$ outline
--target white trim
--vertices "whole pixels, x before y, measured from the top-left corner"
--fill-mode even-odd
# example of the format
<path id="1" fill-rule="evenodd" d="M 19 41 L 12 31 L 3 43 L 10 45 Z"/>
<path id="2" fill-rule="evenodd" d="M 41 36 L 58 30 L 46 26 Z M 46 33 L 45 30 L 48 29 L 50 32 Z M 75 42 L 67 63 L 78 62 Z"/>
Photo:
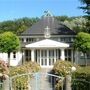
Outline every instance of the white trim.
<path id="1" fill-rule="evenodd" d="M 18 37 L 22 38 L 38 38 L 36 37 L 40 38 L 44 38 L 44 35 L 43 34 L 41 35 L 42 34 L 33 36 L 29 35 L 26 36 L 24 35 Z M 51 38 L 56 37 L 76 37 L 76 35 L 52 35 L 51 33 Z"/>

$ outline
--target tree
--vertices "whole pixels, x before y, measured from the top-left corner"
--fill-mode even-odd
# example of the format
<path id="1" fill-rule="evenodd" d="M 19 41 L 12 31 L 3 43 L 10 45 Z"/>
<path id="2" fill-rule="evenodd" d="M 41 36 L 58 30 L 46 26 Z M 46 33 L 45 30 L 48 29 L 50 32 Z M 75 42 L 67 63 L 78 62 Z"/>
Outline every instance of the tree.
<path id="1" fill-rule="evenodd" d="M 29 18 L 26 17 L 18 19 L 14 20 L 11 20 L 0 22 L 0 33 L 7 32 L 8 31 L 12 32 L 16 34 L 19 34 L 31 27 L 31 26 L 39 20 L 39 18 Z"/>
<path id="2" fill-rule="evenodd" d="M 71 21 L 73 19 L 67 16 L 57 16 L 55 17 L 58 21 L 63 22 L 66 20 Z"/>
<path id="3" fill-rule="evenodd" d="M 80 0 L 81 2 L 84 6 L 79 7 L 84 10 L 84 12 L 88 14 L 89 16 L 90 14 L 90 0 Z"/>
<path id="4" fill-rule="evenodd" d="M 87 15 L 86 16 L 87 21 L 86 26 L 87 28 L 86 29 L 89 34 L 90 32 L 90 0 L 80 0 L 83 5 L 83 6 L 80 7 L 81 10 L 82 8 Z"/>
<path id="5" fill-rule="evenodd" d="M 18 37 L 14 34 L 11 32 L 6 32 L 0 35 L 0 52 L 3 52 L 8 53 L 8 62 L 10 66 L 10 53 L 18 50 L 20 46 L 20 42 Z"/>
<path id="6" fill-rule="evenodd" d="M 90 52 L 90 34 L 82 32 L 79 32 L 81 33 L 77 33 L 79 34 L 77 35 L 75 40 L 74 43 L 74 48 L 79 51 L 81 51 L 84 55 L 86 59 L 88 57 L 86 57 L 88 52 Z M 87 61 L 86 64 L 87 66 Z"/>
<path id="7" fill-rule="evenodd" d="M 87 20 L 83 17 L 77 17 L 79 18 L 75 18 L 71 21 L 64 20 L 66 21 L 62 22 L 71 29 L 75 31 L 76 33 L 83 32 L 87 32 L 86 29 L 86 24 Z"/>

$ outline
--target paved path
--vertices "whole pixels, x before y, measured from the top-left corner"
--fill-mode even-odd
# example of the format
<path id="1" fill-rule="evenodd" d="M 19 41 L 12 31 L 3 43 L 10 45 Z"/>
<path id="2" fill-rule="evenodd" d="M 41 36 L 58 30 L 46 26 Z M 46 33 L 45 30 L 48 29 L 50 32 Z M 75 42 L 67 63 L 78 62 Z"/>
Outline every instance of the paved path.
<path id="1" fill-rule="evenodd" d="M 56 89 L 53 89 L 51 82 L 54 81 L 52 79 L 54 78 L 49 78 L 52 76 L 48 76 L 47 73 L 50 73 L 51 69 L 44 69 L 46 68 L 42 69 L 41 70 L 38 74 L 37 72 L 37 76 L 36 74 L 35 76 L 31 81 L 31 85 L 30 83 L 31 87 L 31 90 L 54 90 Z M 46 73 L 46 74 L 45 75 L 45 73 Z M 37 84 L 36 85 L 36 83 L 37 83 Z"/>

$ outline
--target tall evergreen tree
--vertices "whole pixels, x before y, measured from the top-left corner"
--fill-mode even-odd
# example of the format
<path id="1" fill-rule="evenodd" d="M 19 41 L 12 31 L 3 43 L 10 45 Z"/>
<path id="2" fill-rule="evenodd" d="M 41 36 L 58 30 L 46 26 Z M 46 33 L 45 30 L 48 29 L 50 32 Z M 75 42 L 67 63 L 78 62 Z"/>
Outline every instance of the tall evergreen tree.
<path id="1" fill-rule="evenodd" d="M 80 0 L 81 2 L 84 6 L 79 7 L 84 10 L 86 14 L 87 13 L 89 16 L 90 14 L 90 0 Z"/>
<path id="2" fill-rule="evenodd" d="M 90 32 L 90 0 L 80 0 L 83 5 L 84 6 L 79 7 L 84 10 L 84 11 L 87 15 L 86 14 L 87 22 L 86 26 L 87 28 L 86 29 L 89 34 Z"/>

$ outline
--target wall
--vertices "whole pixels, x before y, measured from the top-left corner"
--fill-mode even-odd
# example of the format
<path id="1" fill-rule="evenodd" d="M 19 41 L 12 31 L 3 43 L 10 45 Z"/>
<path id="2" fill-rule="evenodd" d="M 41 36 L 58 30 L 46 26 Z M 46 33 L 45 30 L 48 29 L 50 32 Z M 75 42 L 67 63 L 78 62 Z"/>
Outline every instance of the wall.
<path id="1" fill-rule="evenodd" d="M 19 52 L 16 52 L 16 58 L 13 58 L 13 53 L 10 54 L 10 65 L 12 66 L 16 66 L 22 64 L 22 54 L 19 50 Z M 0 60 L 4 60 L 7 64 L 8 62 L 8 54 L 6 53 L 0 53 Z"/>

